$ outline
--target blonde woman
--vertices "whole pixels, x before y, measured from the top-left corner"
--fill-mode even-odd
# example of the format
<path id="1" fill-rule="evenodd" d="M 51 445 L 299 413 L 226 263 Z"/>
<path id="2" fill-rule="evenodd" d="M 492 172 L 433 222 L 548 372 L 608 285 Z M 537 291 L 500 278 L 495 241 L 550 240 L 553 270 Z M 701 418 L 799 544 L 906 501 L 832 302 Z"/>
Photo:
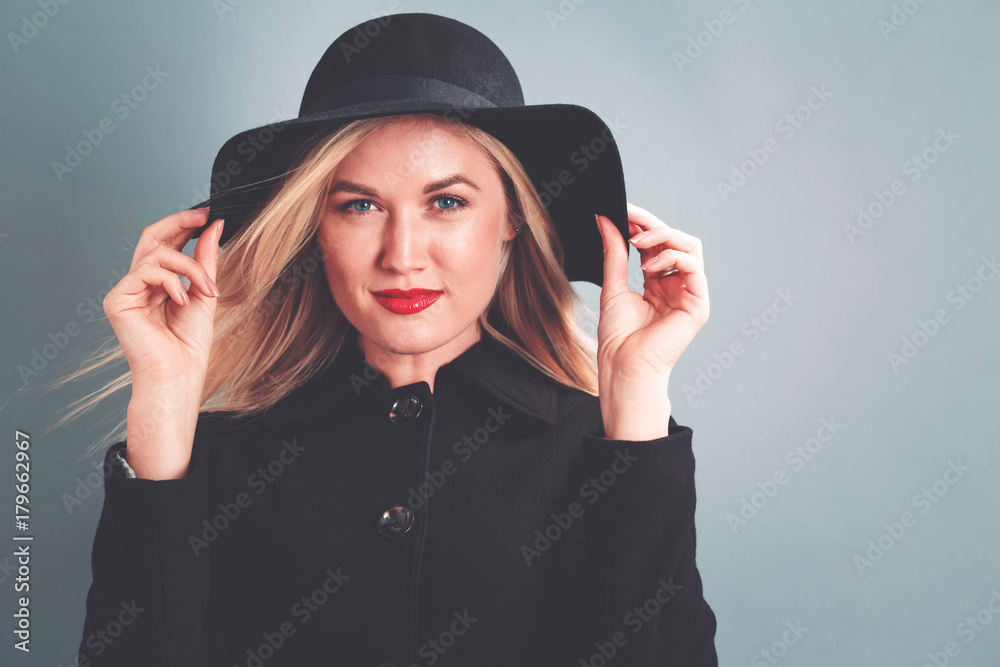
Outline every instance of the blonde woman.
<path id="1" fill-rule="evenodd" d="M 716 665 L 714 614 L 704 599 L 695 557 L 692 431 L 673 420 L 667 393 L 670 370 L 710 314 L 701 242 L 625 201 L 620 162 L 611 132 L 595 114 L 574 105 L 525 106 L 511 65 L 491 40 L 463 23 L 428 14 L 402 14 L 361 24 L 337 38 L 311 75 L 297 120 L 244 132 L 229 141 L 216 159 L 209 206 L 173 214 L 143 230 L 130 269 L 103 302 L 118 343 L 97 365 L 125 357 L 131 370 L 84 406 L 120 387 L 131 386 L 124 438 L 108 448 L 105 501 L 95 538 L 80 665 L 605 665 Z M 596 344 L 576 315 L 588 313 L 569 282 L 576 279 L 602 284 Z M 628 289 L 626 236 L 644 263 L 644 295 Z M 193 259 L 180 251 L 197 236 Z"/>

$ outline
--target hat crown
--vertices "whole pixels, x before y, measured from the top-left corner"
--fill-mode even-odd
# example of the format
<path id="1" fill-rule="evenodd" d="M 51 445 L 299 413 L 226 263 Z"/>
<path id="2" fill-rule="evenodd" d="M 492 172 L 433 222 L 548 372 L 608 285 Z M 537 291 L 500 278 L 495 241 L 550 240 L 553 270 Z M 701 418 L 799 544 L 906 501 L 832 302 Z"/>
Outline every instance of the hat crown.
<path id="1" fill-rule="evenodd" d="M 508 59 L 490 39 L 476 29 L 450 18 L 426 13 L 389 14 L 363 23 L 345 32 L 330 45 L 312 72 L 305 89 L 299 111 L 300 116 L 344 107 L 371 96 L 398 96 L 420 95 L 413 90 L 432 84 L 470 93 L 459 97 L 462 106 L 477 107 L 489 106 L 504 107 L 524 106 L 522 90 L 517 76 Z"/>

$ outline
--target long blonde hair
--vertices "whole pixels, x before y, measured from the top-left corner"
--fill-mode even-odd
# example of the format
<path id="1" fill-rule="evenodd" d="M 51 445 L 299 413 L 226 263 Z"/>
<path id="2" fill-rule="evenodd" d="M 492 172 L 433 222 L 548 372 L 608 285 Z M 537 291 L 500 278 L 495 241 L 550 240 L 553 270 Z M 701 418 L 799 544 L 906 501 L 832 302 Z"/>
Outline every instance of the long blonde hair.
<path id="1" fill-rule="evenodd" d="M 492 336 L 557 383 L 597 396 L 596 340 L 586 335 L 575 317 L 578 312 L 595 323 L 596 315 L 581 300 L 564 274 L 562 248 L 550 217 L 522 164 L 504 144 L 480 128 L 432 114 L 389 116 L 354 121 L 317 140 L 314 147 L 286 177 L 275 197 L 219 250 L 216 281 L 221 293 L 216 311 L 214 339 L 199 412 L 226 411 L 249 415 L 264 411 L 300 385 L 329 367 L 353 328 L 334 302 L 322 266 L 322 252 L 316 234 L 326 202 L 328 181 L 338 164 L 373 131 L 402 118 L 428 118 L 473 141 L 496 167 L 504 184 L 509 218 L 523 229 L 503 246 L 496 295 L 478 320 L 484 335 Z M 131 384 L 130 370 L 70 405 L 67 414 L 49 428 L 58 427 L 88 411 L 106 397 Z M 58 387 L 125 358 L 114 335 L 77 370 L 57 382 Z M 87 449 L 90 454 L 124 438 L 127 425 L 123 420 L 117 429 Z"/>

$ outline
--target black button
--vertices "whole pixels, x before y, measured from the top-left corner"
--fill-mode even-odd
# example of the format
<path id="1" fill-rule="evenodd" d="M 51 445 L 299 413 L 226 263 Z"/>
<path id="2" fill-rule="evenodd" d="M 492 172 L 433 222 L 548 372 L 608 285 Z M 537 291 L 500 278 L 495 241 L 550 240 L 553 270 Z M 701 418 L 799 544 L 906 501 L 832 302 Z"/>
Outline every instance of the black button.
<path id="1" fill-rule="evenodd" d="M 384 512 L 379 521 L 379 530 L 383 535 L 391 537 L 405 534 L 412 526 L 415 519 L 414 512 L 407 508 L 397 505 Z"/>
<path id="2" fill-rule="evenodd" d="M 422 408 L 422 404 L 419 397 L 409 394 L 397 398 L 392 404 L 390 408 L 389 415 L 390 420 L 396 424 L 402 424 L 410 422 L 418 417 Z"/>

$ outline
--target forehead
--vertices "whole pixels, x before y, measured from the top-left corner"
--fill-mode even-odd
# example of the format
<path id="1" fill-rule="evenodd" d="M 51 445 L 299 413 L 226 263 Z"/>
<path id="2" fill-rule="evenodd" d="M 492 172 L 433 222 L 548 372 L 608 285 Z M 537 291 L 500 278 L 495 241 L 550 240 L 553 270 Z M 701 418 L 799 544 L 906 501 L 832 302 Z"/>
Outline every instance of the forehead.
<path id="1" fill-rule="evenodd" d="M 477 141 L 463 133 L 452 121 L 421 116 L 402 116 L 393 118 L 367 136 L 341 161 L 338 170 L 380 170 L 388 162 L 401 162 L 409 164 L 415 169 L 429 169 L 446 166 L 480 170 L 493 168 L 491 159 Z"/>
<path id="2" fill-rule="evenodd" d="M 486 172 L 493 172 L 499 184 L 500 178 L 490 156 L 478 142 L 466 135 L 451 121 L 420 116 L 400 116 L 394 118 L 368 135 L 340 162 L 332 175 L 334 179 L 345 178 L 401 184 L 405 181 L 430 181 L 452 175 L 465 173 L 479 181 L 490 179 Z"/>

